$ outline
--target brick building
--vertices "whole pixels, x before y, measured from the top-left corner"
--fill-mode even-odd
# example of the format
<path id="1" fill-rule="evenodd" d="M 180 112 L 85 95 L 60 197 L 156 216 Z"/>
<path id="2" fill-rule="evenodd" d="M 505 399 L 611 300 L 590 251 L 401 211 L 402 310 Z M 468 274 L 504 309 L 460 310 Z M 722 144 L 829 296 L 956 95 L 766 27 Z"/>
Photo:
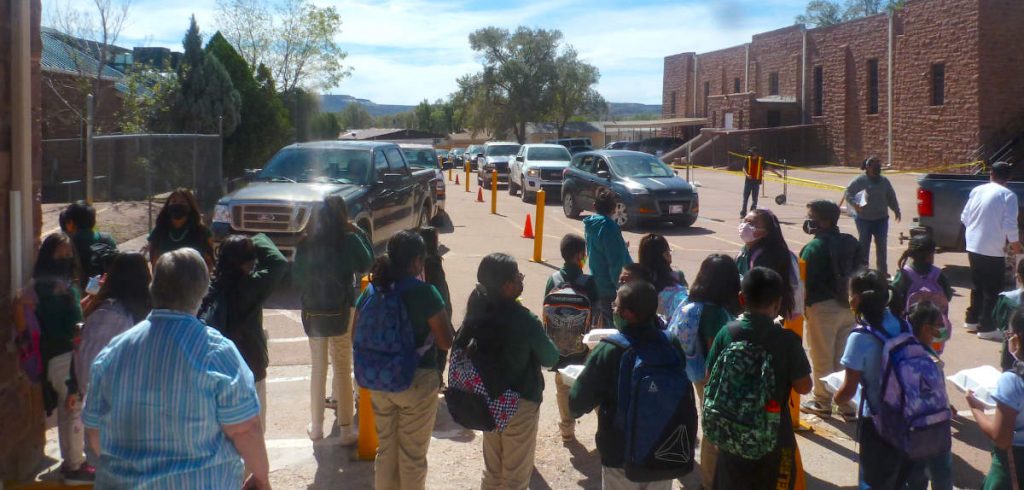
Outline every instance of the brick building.
<path id="1" fill-rule="evenodd" d="M 892 14 L 881 14 L 835 25 L 811 29 L 798 25 L 754 35 L 750 43 L 703 54 L 685 53 L 665 57 L 663 81 L 663 117 L 707 117 L 708 125 L 700 141 L 702 150 L 712 146 L 716 136 L 734 139 L 732 145 L 735 149 L 749 143 L 770 145 L 787 131 L 800 135 L 801 142 L 788 141 L 773 146 L 778 158 L 787 156 L 794 145 L 820 148 L 821 152 L 807 151 L 793 160 L 809 160 L 808 155 L 820 154 L 828 163 L 853 165 L 874 154 L 898 167 L 910 168 L 959 163 L 993 155 L 1024 130 L 1024 39 L 1015 28 L 1024 25 L 1024 2 L 1017 0 L 911 0 Z"/>
<path id="2" fill-rule="evenodd" d="M 30 476 L 42 457 L 44 440 L 40 385 L 30 383 L 22 373 L 13 340 L 11 301 L 13 290 L 21 285 L 30 271 L 41 220 L 39 201 L 41 96 L 40 91 L 40 0 L 0 0 L 0 482 L 20 479 Z M 24 212 L 18 212 L 12 205 L 13 191 L 19 191 L 20 199 L 15 200 Z"/>

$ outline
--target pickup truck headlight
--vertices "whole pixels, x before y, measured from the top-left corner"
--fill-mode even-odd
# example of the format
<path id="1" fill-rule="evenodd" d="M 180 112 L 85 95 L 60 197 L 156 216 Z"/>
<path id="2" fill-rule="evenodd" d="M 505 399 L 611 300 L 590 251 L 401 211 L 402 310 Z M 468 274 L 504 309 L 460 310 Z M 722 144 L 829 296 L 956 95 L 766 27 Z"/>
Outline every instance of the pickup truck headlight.
<path id="1" fill-rule="evenodd" d="M 539 176 L 540 172 L 536 169 L 529 169 L 527 172 L 527 176 L 531 177 L 535 177 Z"/>
<path id="2" fill-rule="evenodd" d="M 217 204 L 214 209 L 213 217 L 212 222 L 230 223 L 231 221 L 230 206 L 222 204 Z"/>

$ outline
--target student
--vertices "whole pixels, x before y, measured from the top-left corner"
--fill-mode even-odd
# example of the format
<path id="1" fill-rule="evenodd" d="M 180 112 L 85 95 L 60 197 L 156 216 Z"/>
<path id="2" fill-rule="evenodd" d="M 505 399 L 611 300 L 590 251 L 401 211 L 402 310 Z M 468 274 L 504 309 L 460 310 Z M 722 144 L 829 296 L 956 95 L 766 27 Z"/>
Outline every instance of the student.
<path id="1" fill-rule="evenodd" d="M 664 236 L 652 233 L 646 235 L 641 239 L 638 249 L 638 262 L 650 271 L 652 282 L 659 294 L 659 300 L 658 315 L 667 322 L 673 311 L 687 298 L 687 281 L 682 271 L 672 269 L 672 257 L 670 245 Z"/>
<path id="2" fill-rule="evenodd" d="M 572 233 L 564 235 L 560 243 L 560 250 L 564 263 L 563 267 L 549 278 L 545 287 L 545 298 L 554 289 L 578 284 L 583 287 L 573 287 L 574 291 L 585 294 L 591 305 L 596 306 L 599 297 L 596 284 L 592 276 L 583 275 L 583 266 L 586 261 L 586 243 L 583 237 Z M 556 398 L 560 417 L 559 428 L 563 441 L 575 441 L 575 430 L 576 420 L 571 415 L 568 408 L 568 399 L 570 387 L 563 382 L 561 375 L 555 374 Z M 582 362 L 584 359 L 561 359 L 556 367 Z"/>
<path id="3" fill-rule="evenodd" d="M 163 207 L 157 216 L 155 226 L 147 239 L 149 253 L 151 263 L 155 265 L 157 259 L 164 253 L 185 247 L 197 250 L 206 261 L 208 269 L 212 273 L 215 259 L 212 232 L 203 223 L 198 203 L 190 190 L 183 188 L 178 188 L 169 195 Z"/>
<path id="4" fill-rule="evenodd" d="M 68 205 L 59 217 L 61 229 L 70 236 L 74 244 L 83 272 L 78 286 L 84 290 L 91 277 L 103 275 L 106 271 L 106 266 L 113 260 L 117 250 L 117 244 L 111 235 L 96 231 L 96 211 L 91 205 L 84 201 L 78 201 Z"/>
<path id="5" fill-rule="evenodd" d="M 638 263 L 630 263 L 623 266 L 622 270 L 618 277 L 617 285 L 620 287 L 634 281 L 638 281 L 651 282 L 651 275 L 648 269 L 644 266 Z M 603 328 L 610 328 L 612 326 L 602 327 Z"/>
<path id="6" fill-rule="evenodd" d="M 271 295 L 288 270 L 288 261 L 266 234 L 259 233 L 251 237 L 243 235 L 230 235 L 219 246 L 215 275 L 197 316 L 234 343 L 253 374 L 260 405 L 261 422 L 266 430 L 266 380 L 269 356 L 266 334 L 263 327 L 263 304 Z"/>
<path id="7" fill-rule="evenodd" d="M 483 258 L 477 272 L 478 285 L 470 295 L 467 305 L 466 321 L 462 327 L 477 343 L 476 347 L 497 361 L 495 366 L 507 383 L 507 388 L 519 394 L 518 407 L 503 431 L 483 432 L 484 469 L 481 489 L 527 489 L 533 471 L 539 413 L 544 385 L 541 367 L 553 367 L 559 359 L 558 350 L 545 333 L 540 320 L 517 301 L 523 290 L 523 277 L 513 256 L 501 253 L 493 253 Z"/>
<path id="8" fill-rule="evenodd" d="M 578 418 L 598 407 L 598 426 L 596 442 L 602 465 L 602 490 L 669 490 L 672 486 L 672 479 L 640 483 L 629 481 L 624 470 L 626 437 L 624 430 L 616 423 L 617 412 L 620 397 L 626 394 L 618 393 L 620 362 L 627 349 L 610 342 L 603 341 L 596 346 L 588 357 L 584 368 L 572 388 L 569 399 L 569 407 L 573 416 Z M 662 339 L 656 316 L 657 300 L 656 290 L 650 283 L 642 281 L 632 281 L 620 287 L 613 305 L 614 321 L 620 332 L 632 342 L 651 342 Z M 673 342 L 677 349 L 679 343 Z"/>
<path id="9" fill-rule="evenodd" d="M 947 334 L 943 330 L 947 330 L 946 317 L 943 311 L 933 303 L 922 301 L 911 305 L 906 316 L 916 338 L 929 352 L 939 367 L 943 365 L 938 353 L 930 348 L 936 340 Z M 908 488 L 912 490 L 927 490 L 929 480 L 932 490 L 952 490 L 952 450 L 938 454 L 924 462 L 924 471 L 917 473 L 908 484 Z"/>
<path id="10" fill-rule="evenodd" d="M 803 315 L 804 303 L 804 292 L 800 276 L 798 259 L 790 250 L 783 235 L 781 225 L 776 215 L 768 209 L 761 208 L 752 210 L 743 218 L 738 229 L 739 237 L 744 244 L 736 261 L 741 277 L 755 267 L 760 266 L 772 269 L 782 277 L 784 284 L 784 292 L 781 313 L 784 319 L 791 319 Z"/>
<path id="11" fill-rule="evenodd" d="M 850 332 L 856 322 L 849 307 L 848 282 L 851 275 L 857 270 L 866 266 L 867 261 L 857 239 L 838 230 L 838 222 L 840 215 L 839 207 L 833 202 L 825 200 L 816 200 L 807 204 L 807 219 L 804 224 L 804 231 L 814 237 L 801 250 L 800 256 L 806 263 L 806 281 L 805 316 L 807 320 L 804 337 L 807 343 L 813 380 L 819 380 L 841 369 L 840 360 Z M 815 381 L 813 398 L 801 404 L 801 411 L 826 417 L 832 414 L 832 397 L 825 384 Z M 850 418 L 855 414 L 855 406 L 838 406 L 841 415 Z"/>
<path id="12" fill-rule="evenodd" d="M 890 306 L 896 316 L 901 317 L 909 313 L 909 308 L 913 303 L 928 301 L 942 310 L 944 323 L 947 327 L 943 330 L 942 334 L 934 337 L 935 345 L 928 345 L 940 355 L 952 331 L 948 327 L 948 304 L 953 296 L 953 290 L 940 268 L 933 265 L 936 246 L 932 238 L 923 235 L 912 238 L 907 249 L 898 261 L 898 270 L 892 284 L 893 296 Z"/>
<path id="13" fill-rule="evenodd" d="M 1024 260 L 1017 262 L 1016 273 L 1016 281 L 1018 288 L 1014 290 L 1000 293 L 993 313 L 993 317 L 995 324 L 999 330 L 1005 334 L 1009 329 L 1009 322 L 1012 315 L 1021 305 L 1024 298 Z M 1009 353 L 1007 340 L 1004 338 L 1002 344 L 1000 365 L 1002 370 L 1005 371 L 1012 369 L 1014 362 L 1013 356 Z"/>
<path id="14" fill-rule="evenodd" d="M 679 339 L 687 358 L 687 371 L 694 385 L 699 403 L 703 405 L 707 366 L 705 361 L 712 345 L 720 330 L 733 320 L 739 312 L 740 277 L 736 264 L 731 257 L 723 254 L 713 254 L 705 258 L 690 290 L 688 300 L 674 314 L 667 330 Z M 700 446 L 700 471 L 706 488 L 714 479 L 717 449 L 711 441 L 703 439 Z"/>
<path id="15" fill-rule="evenodd" d="M 619 225 L 610 217 L 615 208 L 617 198 L 615 193 L 603 187 L 597 193 L 594 206 L 596 214 L 583 219 L 591 274 L 595 279 L 599 293 L 597 312 L 599 318 L 596 324 L 603 328 L 612 328 L 611 305 L 616 293 L 616 281 L 624 266 L 633 262 L 630 256 Z"/>
<path id="16" fill-rule="evenodd" d="M 797 479 L 796 441 L 790 420 L 788 399 L 792 390 L 805 395 L 811 391 L 810 367 L 799 336 L 775 322 L 782 306 L 783 280 L 774 270 L 756 266 L 742 280 L 742 300 L 745 313 L 720 331 L 715 339 L 708 356 L 709 381 L 705 393 L 705 422 L 712 416 L 708 413 L 718 404 L 729 403 L 728 391 L 718 391 L 715 385 L 723 381 L 718 377 L 732 372 L 737 367 L 728 365 L 735 354 L 744 354 L 741 342 L 753 342 L 768 353 L 775 377 L 768 404 L 778 405 L 779 415 L 775 448 L 759 459 L 750 459 L 730 452 L 720 439 L 713 489 L 762 489 L 793 488 Z M 705 438 L 709 433 L 705 423 Z M 772 411 L 767 404 L 765 410 Z"/>
<path id="17" fill-rule="evenodd" d="M 360 385 L 370 389 L 379 443 L 374 465 L 376 489 L 424 489 L 427 470 L 427 455 L 436 416 L 440 383 L 438 351 L 451 349 L 453 335 L 443 300 L 436 288 L 416 279 L 423 272 L 426 248 L 422 238 L 413 231 L 400 231 L 388 240 L 385 255 L 378 258 L 371 269 L 373 283 L 357 298 L 355 319 L 352 330 L 357 380 L 365 368 L 360 361 L 364 347 L 359 339 L 373 337 L 373 332 L 362 332 L 361 329 L 392 325 L 380 318 L 371 318 L 369 305 L 390 305 L 385 295 L 375 299 L 376 295 L 398 294 L 413 332 L 413 345 L 418 346 L 416 353 L 419 357 L 414 374 L 407 388 L 400 391 L 377 390 L 364 379 L 359 379 Z M 400 311 L 386 311 L 388 317 L 400 317 Z"/>
<path id="18" fill-rule="evenodd" d="M 889 286 L 884 273 L 872 270 L 865 270 L 856 274 L 849 282 L 850 307 L 855 311 L 858 324 L 868 331 L 854 331 L 849 336 L 841 362 L 845 370 L 844 382 L 834 396 L 834 402 L 838 405 L 849 403 L 855 395 L 859 384 L 866 400 L 859 415 L 866 420 L 859 424 L 858 439 L 860 446 L 860 462 L 859 479 L 863 488 L 900 488 L 922 470 L 922 465 L 909 459 L 904 452 L 883 441 L 870 417 L 876 413 L 881 403 L 882 362 L 883 344 L 870 330 L 877 332 L 883 337 L 890 338 L 899 334 L 902 328 L 901 321 L 888 310 L 889 296 Z"/>
<path id="19" fill-rule="evenodd" d="M 998 379 L 995 392 L 991 394 L 996 403 L 995 414 L 986 413 L 987 407 L 969 391 L 966 396 L 967 402 L 979 427 L 994 443 L 990 468 L 984 481 L 983 488 L 987 490 L 1015 490 L 1012 482 L 1024 482 L 1024 411 L 1024 365 L 1021 361 L 1024 356 L 1024 309 L 1019 309 L 1011 316 L 1007 331 L 1009 352 L 1014 360 L 1013 368 L 1002 373 Z M 1011 474 L 1014 468 L 1016 475 Z"/>
<path id="20" fill-rule="evenodd" d="M 450 322 L 453 311 L 449 287 L 446 278 L 446 274 L 443 267 L 443 259 L 439 251 L 439 236 L 437 228 L 431 227 L 419 228 L 418 232 L 423 239 L 426 247 L 426 257 L 424 267 L 424 281 L 434 286 L 441 295 L 445 302 L 445 307 Z"/>

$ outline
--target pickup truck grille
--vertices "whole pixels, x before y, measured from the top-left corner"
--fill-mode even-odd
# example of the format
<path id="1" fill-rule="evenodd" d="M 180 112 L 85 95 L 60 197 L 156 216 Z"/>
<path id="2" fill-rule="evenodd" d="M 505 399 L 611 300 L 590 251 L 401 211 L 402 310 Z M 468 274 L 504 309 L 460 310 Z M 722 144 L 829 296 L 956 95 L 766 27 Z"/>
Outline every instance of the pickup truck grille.
<path id="1" fill-rule="evenodd" d="M 232 222 L 233 228 L 240 231 L 255 232 L 267 232 L 296 233 L 302 230 L 307 223 L 309 216 L 309 210 L 304 207 L 286 205 L 264 204 L 242 204 L 232 206 Z"/>
<path id="2" fill-rule="evenodd" d="M 540 173 L 541 179 L 547 181 L 558 181 L 562 180 L 563 170 L 561 169 L 542 169 Z"/>

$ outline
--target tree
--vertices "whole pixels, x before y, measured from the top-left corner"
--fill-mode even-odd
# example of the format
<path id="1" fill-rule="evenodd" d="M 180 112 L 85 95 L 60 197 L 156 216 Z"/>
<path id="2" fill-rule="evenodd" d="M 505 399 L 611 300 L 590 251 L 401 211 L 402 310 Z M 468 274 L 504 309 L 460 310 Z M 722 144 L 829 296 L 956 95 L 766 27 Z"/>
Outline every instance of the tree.
<path id="1" fill-rule="evenodd" d="M 312 120 L 311 124 L 311 128 L 313 139 L 318 140 L 332 140 L 337 139 L 342 129 L 336 113 L 324 112 L 315 115 Z"/>
<path id="2" fill-rule="evenodd" d="M 807 5 L 805 14 L 796 17 L 796 23 L 800 23 L 818 27 L 828 26 L 851 20 L 878 14 L 886 10 L 891 11 L 900 8 L 906 0 L 846 0 L 844 4 L 837 0 L 811 0 Z"/>
<path id="3" fill-rule="evenodd" d="M 216 132 L 219 128 L 223 136 L 231 136 L 240 121 L 241 96 L 235 88 L 227 71 L 216 56 L 206 56 L 202 46 L 202 40 L 198 26 L 193 15 L 183 41 L 184 51 L 178 70 L 180 88 L 177 94 L 174 111 L 183 130 L 194 132 Z"/>
<path id="4" fill-rule="evenodd" d="M 368 128 L 374 125 L 374 118 L 360 103 L 348 103 L 338 115 L 338 122 L 342 129 L 363 129 Z"/>
<path id="5" fill-rule="evenodd" d="M 217 32 L 210 38 L 205 49 L 206 56 L 216 58 L 224 67 L 241 98 L 240 115 L 241 121 L 233 133 L 224 140 L 224 173 L 228 176 L 242 175 L 245 169 L 260 166 L 288 141 L 291 130 L 286 113 L 280 99 L 275 92 L 266 67 L 261 64 L 256 73 L 263 72 L 264 81 L 258 81 L 249 65 L 221 33 Z"/>
<path id="6" fill-rule="evenodd" d="M 234 45 L 240 47 L 240 51 L 251 67 L 262 62 L 270 67 L 281 92 L 289 92 L 296 88 L 314 91 L 332 88 L 350 74 L 350 69 L 342 64 L 347 55 L 333 39 L 340 32 L 341 20 L 336 7 L 318 7 L 307 0 L 281 0 L 272 13 L 265 0 L 218 0 L 218 22 L 226 38 Z"/>
<path id="7" fill-rule="evenodd" d="M 566 124 L 574 117 L 585 113 L 592 114 L 602 114 L 607 112 L 607 104 L 604 99 L 593 87 L 598 82 L 600 75 L 597 68 L 579 60 L 577 52 L 569 46 L 558 59 L 556 65 L 556 75 L 551 86 L 551 93 L 548 117 L 553 120 L 557 129 L 558 138 L 563 138 Z"/>
<path id="8" fill-rule="evenodd" d="M 178 80 L 174 73 L 150 67 L 143 66 L 132 68 L 126 75 L 124 82 L 125 89 L 122 94 L 123 98 L 122 106 L 117 115 L 123 133 L 145 133 L 166 125 L 166 118 L 170 115 L 172 103 L 178 88 Z"/>
<path id="9" fill-rule="evenodd" d="M 319 100 L 315 93 L 310 92 L 301 88 L 295 88 L 281 93 L 281 98 L 287 111 L 294 130 L 294 140 L 299 142 L 308 141 L 313 137 L 312 124 L 313 120 L 319 112 Z"/>

